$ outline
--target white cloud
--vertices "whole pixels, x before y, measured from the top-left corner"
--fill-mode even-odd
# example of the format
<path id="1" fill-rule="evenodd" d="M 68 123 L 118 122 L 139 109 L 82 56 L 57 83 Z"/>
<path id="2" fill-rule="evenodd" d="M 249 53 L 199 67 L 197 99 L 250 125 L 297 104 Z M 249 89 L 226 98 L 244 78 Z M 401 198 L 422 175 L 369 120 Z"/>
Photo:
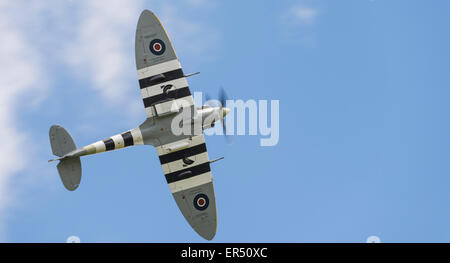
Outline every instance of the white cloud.
<path id="1" fill-rule="evenodd" d="M 46 91 L 43 85 L 35 84 L 38 83 L 45 83 L 45 80 L 40 69 L 40 57 L 31 45 L 26 40 L 21 32 L 9 21 L 10 13 L 8 12 L 9 7 L 4 1 L 0 5 L 0 35 L 2 39 L 0 52 L 0 138 L 2 138 L 2 146 L 0 152 L 0 216 L 0 220 L 4 220 L 5 209 L 11 204 L 13 197 L 13 192 L 9 190 L 12 177 L 18 172 L 24 169 L 28 156 L 24 146 L 28 140 L 28 134 L 20 129 L 16 117 L 19 110 L 23 107 L 25 107 L 23 98 L 28 96 L 26 94 L 31 92 L 38 96 L 42 96 Z M 0 223 L 0 238 L 4 240 L 2 225 Z"/>
<path id="2" fill-rule="evenodd" d="M 129 76 L 133 78 L 136 74 L 133 63 L 127 63 L 124 58 L 130 48 L 124 46 L 123 35 L 125 31 L 134 36 L 134 28 L 140 11 L 137 7 L 134 13 L 130 2 L 123 4 L 119 1 L 109 1 L 107 6 L 97 1 L 83 1 L 69 6 L 57 1 L 0 1 L 0 34 L 1 38 L 0 55 L 0 138 L 3 138 L 0 153 L 0 240 L 5 240 L 5 222 L 8 208 L 16 204 L 16 200 L 22 193 L 20 189 L 12 189 L 12 185 L 21 172 L 30 173 L 27 166 L 42 167 L 42 158 L 35 155 L 35 150 L 48 153 L 49 145 L 37 145 L 33 140 L 33 135 L 26 131 L 19 114 L 31 106 L 36 108 L 48 95 L 48 79 L 55 77 L 52 71 L 57 67 L 68 65 L 91 80 L 93 89 L 98 90 L 102 101 L 125 102 L 127 87 L 135 86 L 137 81 L 125 85 L 126 71 L 130 72 Z M 37 182 L 33 179 L 23 177 L 18 187 L 27 187 L 22 183 Z M 75 41 L 64 41 L 75 35 Z M 78 45 L 71 46 L 70 42 Z M 129 61 L 134 61 L 133 56 Z M 126 38 L 132 43 L 132 39 Z"/>
<path id="3" fill-rule="evenodd" d="M 285 21 L 290 24 L 293 25 L 311 25 L 315 23 L 318 14 L 318 10 L 315 8 L 303 6 L 292 6 L 287 12 L 284 16 Z"/>
<path id="4" fill-rule="evenodd" d="M 47 87 L 58 83 L 54 71 L 61 71 L 88 84 L 85 88 L 94 90 L 99 95 L 96 99 L 103 105 L 127 106 L 117 108 L 121 110 L 125 108 L 133 112 L 144 112 L 141 101 L 135 99 L 138 87 L 134 62 L 134 35 L 138 17 L 141 11 L 149 6 L 147 1 L 145 5 L 142 0 L 130 1 L 110 0 L 106 2 L 83 0 L 66 2 L 54 0 L 44 1 L 12 1 L 0 0 L 0 35 L 2 39 L 0 46 L 0 138 L 4 138 L 0 152 L 0 240 L 4 239 L 3 232 L 6 209 L 14 204 L 18 189 L 11 187 L 20 172 L 29 173 L 25 164 L 35 167 L 44 167 L 43 161 L 45 154 L 49 152 L 49 144 L 38 144 L 33 141 L 33 135 L 23 129 L 24 124 L 19 116 L 19 112 L 31 102 L 32 107 L 38 108 L 52 90 Z M 206 54 L 205 50 L 210 50 L 218 35 L 205 24 L 197 19 L 193 20 L 186 17 L 180 5 L 170 5 L 164 3 L 159 5 L 154 10 L 163 21 L 170 36 L 175 42 L 177 51 L 188 55 Z M 94 112 L 97 104 L 89 106 Z M 198 10 L 200 6 L 186 6 Z M 29 103 L 24 105 L 23 100 Z M 33 154 L 38 153 L 39 157 Z"/>
<path id="5" fill-rule="evenodd" d="M 134 33 L 140 11 L 151 5 L 145 4 L 140 0 L 132 1 L 110 0 L 107 5 L 101 1 L 92 1 L 86 0 L 74 2 L 74 8 L 78 9 L 80 15 L 70 26 L 74 28 L 74 37 L 64 49 L 63 55 L 67 55 L 68 64 L 77 72 L 91 80 L 92 88 L 100 93 L 102 98 L 117 105 L 135 105 L 134 113 L 142 108 L 142 103 L 130 98 L 129 94 L 134 94 L 137 86 L 134 58 Z M 170 4 L 165 2 L 152 4 L 158 16 L 162 21 L 171 39 L 175 44 L 175 48 L 178 54 L 183 54 L 206 57 L 206 55 L 217 42 L 218 34 L 210 29 L 203 23 L 187 18 L 181 4 Z M 184 7 L 191 8 L 198 8 L 199 1 L 195 0 L 194 3 Z"/>
<path id="6" fill-rule="evenodd" d="M 137 116 L 132 122 L 139 121 L 143 115 L 142 102 L 136 97 L 138 87 L 137 85 L 134 56 L 134 37 L 138 16 L 143 9 L 152 7 L 152 11 L 157 13 L 175 46 L 177 54 L 186 57 L 195 57 L 196 62 L 199 58 L 208 59 L 213 57 L 211 50 L 217 45 L 218 34 L 198 19 L 194 19 L 186 17 L 186 8 L 199 11 L 200 6 L 190 3 L 186 5 L 181 3 L 171 4 L 166 2 L 149 4 L 140 0 L 130 1 L 113 0 L 108 2 L 83 0 L 73 3 L 72 9 L 79 14 L 67 27 L 72 28 L 71 40 L 62 48 L 61 59 L 66 59 L 71 68 L 83 79 L 89 80 L 91 88 L 100 94 L 102 100 L 116 108 L 121 108 L 129 111 L 128 116 Z"/>
<path id="7" fill-rule="evenodd" d="M 321 9 L 314 7 L 308 6 L 304 4 L 298 4 L 293 6 L 286 10 L 280 17 L 280 32 L 284 37 L 288 38 L 290 43 L 304 47 L 308 48 L 312 48 L 316 46 L 316 31 L 314 26 L 317 22 L 318 17 Z"/>
<path id="8" fill-rule="evenodd" d="M 130 1 L 110 0 L 107 5 L 101 1 L 81 1 L 76 3 L 75 8 L 79 8 L 80 15 L 72 26 L 74 29 L 74 38 L 67 42 L 65 53 L 69 64 L 75 70 L 91 80 L 92 88 L 99 92 L 103 98 L 110 102 L 121 104 L 130 102 L 127 95 L 131 93 L 131 89 L 136 88 L 136 81 L 126 81 L 132 79 L 136 75 L 132 48 L 134 48 L 134 34 L 137 18 L 140 12 L 142 6 L 141 1 Z"/>

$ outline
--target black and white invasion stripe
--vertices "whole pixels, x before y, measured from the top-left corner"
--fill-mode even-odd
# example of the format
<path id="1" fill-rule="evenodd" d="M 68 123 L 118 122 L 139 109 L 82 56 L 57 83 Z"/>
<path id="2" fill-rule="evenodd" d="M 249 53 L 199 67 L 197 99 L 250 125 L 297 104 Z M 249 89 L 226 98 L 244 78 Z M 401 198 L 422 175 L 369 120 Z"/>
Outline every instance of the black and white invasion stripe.
<path id="1" fill-rule="evenodd" d="M 160 84 L 164 82 L 175 80 L 184 77 L 183 69 L 179 68 L 178 69 L 167 71 L 168 72 L 159 73 L 155 75 L 144 78 L 139 80 L 139 84 L 141 89 Z"/>
<path id="2" fill-rule="evenodd" d="M 209 159 L 206 159 L 204 163 L 193 162 L 191 167 L 165 174 L 167 183 L 170 183 L 196 176 L 210 171 Z M 188 158 L 192 156 L 201 154 L 207 152 L 206 146 L 205 142 L 200 144 L 181 150 L 159 156 L 161 164 L 165 164 L 177 161 L 181 161 L 185 158 Z"/>
<path id="3" fill-rule="evenodd" d="M 170 173 L 165 175 L 167 182 L 167 183 L 171 183 L 190 178 L 208 172 L 210 172 L 210 165 L 209 161 L 204 163 L 194 166 L 181 170 Z"/>
<path id="4" fill-rule="evenodd" d="M 147 117 L 153 116 L 153 113 L 150 107 L 155 104 L 170 99 L 182 99 L 188 101 L 188 103 L 193 105 L 193 101 L 189 87 L 186 78 L 179 62 L 177 59 L 174 60 L 151 66 L 145 69 L 138 70 L 139 82 L 144 105 L 147 113 Z"/>
<path id="5" fill-rule="evenodd" d="M 164 171 L 166 180 L 170 187 L 172 192 L 183 190 L 212 181 L 212 176 L 210 172 L 210 165 L 203 134 L 202 135 L 192 137 L 192 140 L 186 139 L 173 143 L 176 145 L 185 142 L 189 142 L 189 146 L 180 150 L 171 151 L 169 150 L 164 150 L 165 146 L 157 147 L 160 161 Z"/>
<path id="6" fill-rule="evenodd" d="M 108 151 L 116 149 L 134 145 L 134 140 L 130 130 L 129 131 L 118 135 L 116 135 L 107 139 L 103 140 L 103 142 L 105 146 L 105 151 Z"/>

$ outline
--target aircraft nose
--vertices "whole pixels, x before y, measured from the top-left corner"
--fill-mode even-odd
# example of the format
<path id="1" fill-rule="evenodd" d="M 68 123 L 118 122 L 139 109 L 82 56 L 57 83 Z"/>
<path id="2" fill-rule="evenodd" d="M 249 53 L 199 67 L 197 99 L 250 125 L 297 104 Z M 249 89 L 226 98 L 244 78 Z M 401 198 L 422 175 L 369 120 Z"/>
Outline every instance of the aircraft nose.
<path id="1" fill-rule="evenodd" d="M 226 107 L 222 108 L 222 118 L 226 118 L 225 117 L 230 111 L 230 109 L 228 108 L 224 108 Z"/>

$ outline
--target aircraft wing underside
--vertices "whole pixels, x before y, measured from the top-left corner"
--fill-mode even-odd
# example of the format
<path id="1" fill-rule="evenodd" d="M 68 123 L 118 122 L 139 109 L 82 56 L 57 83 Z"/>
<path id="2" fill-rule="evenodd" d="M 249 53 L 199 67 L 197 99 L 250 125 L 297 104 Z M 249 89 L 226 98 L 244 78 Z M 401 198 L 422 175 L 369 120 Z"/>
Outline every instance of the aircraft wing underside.
<path id="1" fill-rule="evenodd" d="M 157 17 L 151 12 L 147 10 L 141 14 L 136 31 L 135 47 L 136 63 L 141 94 L 146 111 L 147 118 L 153 117 L 158 115 L 158 110 L 174 108 L 174 103 L 181 105 L 184 107 L 194 105 L 188 83 L 175 52 L 166 32 Z M 192 107 L 194 111 L 196 107 Z M 156 107 L 152 107 L 158 104 Z"/>
<path id="2" fill-rule="evenodd" d="M 215 197 L 208 155 L 203 134 L 195 136 L 185 137 L 170 136 L 165 139 L 157 138 L 161 145 L 156 147 L 165 177 L 176 202 L 183 215 L 195 231 L 206 239 L 210 240 L 215 236 L 217 223 Z M 158 118 L 176 112 L 182 108 L 190 107 L 192 115 L 196 115 L 196 110 L 186 78 L 170 41 L 163 27 L 158 19 L 152 12 L 145 10 L 141 15 L 137 26 L 135 47 L 136 51 L 136 63 L 141 93 L 146 111 L 147 118 Z M 162 118 L 159 125 L 171 118 Z M 170 127 L 161 127 L 161 131 L 166 129 Z"/>
<path id="3" fill-rule="evenodd" d="M 166 180 L 177 204 L 183 215 L 196 232 L 206 239 L 210 240 L 214 237 L 217 224 L 215 198 L 212 177 L 208 155 L 203 134 L 158 147 L 157 148 L 159 157 Z"/>

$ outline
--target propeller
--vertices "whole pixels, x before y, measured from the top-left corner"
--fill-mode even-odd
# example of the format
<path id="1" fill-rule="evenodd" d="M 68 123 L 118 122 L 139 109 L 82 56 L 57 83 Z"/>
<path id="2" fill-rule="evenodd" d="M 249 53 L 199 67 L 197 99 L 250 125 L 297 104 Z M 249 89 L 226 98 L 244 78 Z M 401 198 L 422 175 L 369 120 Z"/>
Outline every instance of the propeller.
<path id="1" fill-rule="evenodd" d="M 219 94 L 219 100 L 211 100 L 209 95 L 207 93 L 205 94 L 206 102 L 207 105 L 212 106 L 220 107 L 220 112 L 226 111 L 225 112 L 226 115 L 229 111 L 229 109 L 225 108 L 226 104 L 227 96 L 225 91 L 223 87 L 220 87 Z M 226 127 L 226 123 L 224 118 L 222 118 L 222 123 L 223 133 L 228 144 L 231 144 L 231 138 L 228 134 L 227 136 Z M 219 105 L 212 105 L 211 101 L 219 102 Z"/>
<path id="2" fill-rule="evenodd" d="M 222 86 L 219 91 L 219 99 L 221 104 L 220 107 L 220 112 L 223 112 L 224 109 L 223 109 L 226 105 L 227 96 Z M 225 135 L 225 139 L 229 142 L 230 138 L 227 134 L 226 129 L 226 124 L 224 116 L 222 119 L 223 134 Z M 229 112 L 227 112 L 223 114 L 227 114 Z M 228 109 L 225 110 L 228 111 Z"/>

